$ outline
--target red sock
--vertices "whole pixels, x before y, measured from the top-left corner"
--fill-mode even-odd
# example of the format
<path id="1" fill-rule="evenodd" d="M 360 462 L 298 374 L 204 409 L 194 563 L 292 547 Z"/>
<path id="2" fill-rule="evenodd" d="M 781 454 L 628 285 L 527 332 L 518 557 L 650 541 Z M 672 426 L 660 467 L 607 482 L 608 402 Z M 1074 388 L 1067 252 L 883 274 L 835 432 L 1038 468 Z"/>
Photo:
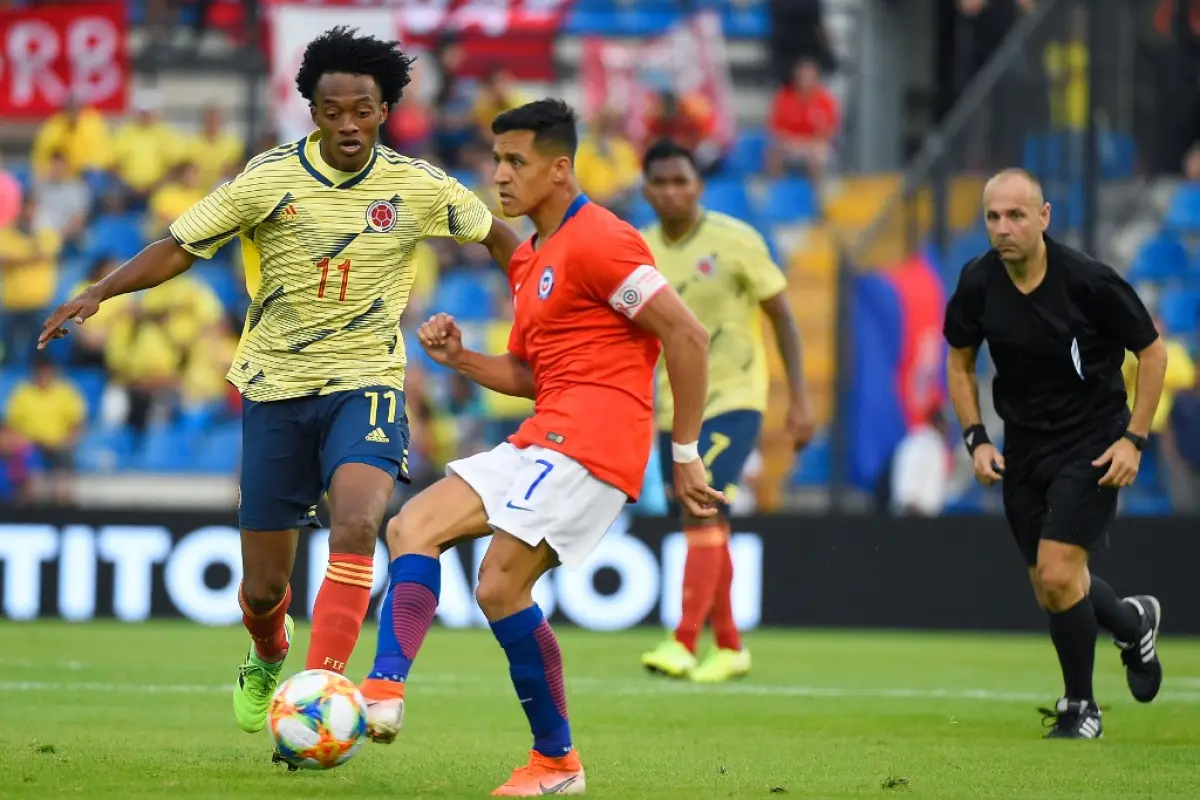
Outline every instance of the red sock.
<path id="1" fill-rule="evenodd" d="M 329 565 L 314 605 L 311 634 L 306 669 L 323 669 L 343 674 L 355 646 L 368 608 L 373 580 L 373 558 L 369 556 L 337 553 L 331 553 Z"/>
<path id="2" fill-rule="evenodd" d="M 283 597 L 275 607 L 262 614 L 255 614 L 247 603 L 242 588 L 239 589 L 239 603 L 243 612 L 243 623 L 252 638 L 257 656 L 266 663 L 276 663 L 284 658 L 288 650 L 288 644 L 284 623 L 291 599 L 290 584 Z"/>
<path id="3" fill-rule="evenodd" d="M 685 564 L 682 597 L 682 616 L 675 633 L 676 639 L 695 654 L 698 636 L 712 610 L 720 572 L 722 546 L 709 544 L 696 545 L 689 542 Z"/>
<path id="4" fill-rule="evenodd" d="M 710 619 L 717 647 L 730 650 L 741 650 L 740 635 L 733 615 L 732 599 L 733 563 L 728 541 L 722 549 L 721 569 L 718 580 L 715 599 Z"/>

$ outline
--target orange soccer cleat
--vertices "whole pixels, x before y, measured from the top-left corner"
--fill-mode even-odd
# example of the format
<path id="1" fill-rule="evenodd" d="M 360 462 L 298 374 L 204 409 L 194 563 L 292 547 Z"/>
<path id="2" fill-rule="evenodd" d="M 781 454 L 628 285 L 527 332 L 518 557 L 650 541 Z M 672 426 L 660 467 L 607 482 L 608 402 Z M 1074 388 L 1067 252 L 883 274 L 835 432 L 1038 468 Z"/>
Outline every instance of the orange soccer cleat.
<path id="1" fill-rule="evenodd" d="M 583 795 L 586 787 L 584 770 L 577 752 L 573 750 L 565 756 L 554 758 L 532 751 L 527 765 L 515 769 L 507 782 L 492 792 L 492 796 L 503 797 L 534 797 L 546 795 Z"/>
<path id="2" fill-rule="evenodd" d="M 367 705 L 368 736 L 376 743 L 389 744 L 395 739 L 403 723 L 404 711 L 404 683 L 395 681 L 368 678 L 361 683 L 359 688 Z"/>

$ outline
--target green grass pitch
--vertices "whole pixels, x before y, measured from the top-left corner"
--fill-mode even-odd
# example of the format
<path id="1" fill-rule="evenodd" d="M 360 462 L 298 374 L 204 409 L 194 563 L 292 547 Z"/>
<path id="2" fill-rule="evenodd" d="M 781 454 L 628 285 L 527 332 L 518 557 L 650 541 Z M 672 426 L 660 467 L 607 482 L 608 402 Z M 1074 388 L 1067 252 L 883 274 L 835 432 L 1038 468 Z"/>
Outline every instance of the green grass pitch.
<path id="1" fill-rule="evenodd" d="M 572 726 L 588 772 L 589 796 L 600 798 L 909 798 L 958 800 L 1200 798 L 1200 642 L 1165 638 L 1160 647 L 1168 678 L 1157 702 L 1138 706 L 1128 696 L 1116 649 L 1103 639 L 1097 643 L 1097 687 L 1107 730 L 1099 742 L 1043 741 L 1036 706 L 1051 704 L 1060 689 L 1057 664 L 1046 637 L 897 633 L 756 631 L 746 638 L 756 660 L 753 676 L 734 684 L 704 689 L 643 674 L 636 657 L 661 635 L 654 629 L 604 635 L 563 628 L 559 633 L 566 665 Z M 487 796 L 525 756 L 530 740 L 523 714 L 508 681 L 504 655 L 486 630 L 431 632 L 410 682 L 406 729 L 390 748 L 368 744 L 350 764 L 328 773 L 289 773 L 271 764 L 268 735 L 245 735 L 235 725 L 227 692 L 248 641 L 240 628 L 206 628 L 174 622 L 139 625 L 0 622 L 0 798 L 45 798 L 447 798 Z M 366 629 L 349 674 L 360 679 L 373 651 L 374 629 Z M 308 632 L 301 631 L 288 675 L 300 668 Z"/>

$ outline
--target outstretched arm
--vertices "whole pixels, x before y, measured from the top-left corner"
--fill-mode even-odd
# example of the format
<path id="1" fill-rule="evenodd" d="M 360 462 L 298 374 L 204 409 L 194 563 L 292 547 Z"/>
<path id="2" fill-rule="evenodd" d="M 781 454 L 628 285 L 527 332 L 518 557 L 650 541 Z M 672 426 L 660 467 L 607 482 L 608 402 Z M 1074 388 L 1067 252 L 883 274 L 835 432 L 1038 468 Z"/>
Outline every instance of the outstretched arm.
<path id="1" fill-rule="evenodd" d="M 63 326 L 71 319 L 78 325 L 95 314 L 102 302 L 116 296 L 155 287 L 187 270 L 197 258 L 183 248 L 174 238 L 168 237 L 151 244 L 119 268 L 100 281 L 90 286 L 77 296 L 58 307 L 46 321 L 38 342 L 38 348 L 42 349 L 52 340 L 67 335 L 68 329 Z"/>

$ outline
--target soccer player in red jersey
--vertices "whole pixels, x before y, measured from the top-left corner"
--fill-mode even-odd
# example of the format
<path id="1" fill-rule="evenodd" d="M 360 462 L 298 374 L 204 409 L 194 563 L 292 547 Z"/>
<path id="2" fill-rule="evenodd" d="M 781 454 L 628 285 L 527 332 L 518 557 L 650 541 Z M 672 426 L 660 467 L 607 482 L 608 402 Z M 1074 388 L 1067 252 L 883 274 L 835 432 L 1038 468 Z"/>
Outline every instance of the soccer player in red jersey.
<path id="1" fill-rule="evenodd" d="M 724 496 L 709 486 L 697 446 L 706 395 L 708 334 L 652 263 L 651 253 L 638 232 L 581 194 L 572 167 L 577 141 L 575 113 L 560 100 L 542 100 L 502 113 L 493 123 L 496 181 L 506 216 L 530 216 L 537 233 L 515 251 L 508 270 L 515 319 L 506 354 L 491 356 L 465 350 L 453 318 L 437 314 L 419 332 L 419 340 L 433 358 L 493 391 L 536 399 L 535 412 L 509 440 L 490 451 L 448 464 L 447 477 L 412 499 L 388 525 L 391 583 L 383 609 L 375 664 L 361 688 L 368 702 L 369 732 L 376 741 L 391 742 L 403 722 L 404 682 L 436 612 L 441 572 L 438 555 L 459 541 L 493 535 L 480 571 L 476 597 L 510 663 L 510 674 L 534 736 L 532 755 L 493 795 L 517 797 L 584 792 L 584 770 L 573 746 L 567 714 L 561 653 L 548 623 L 531 595 L 539 576 L 560 563 L 572 569 L 583 563 L 627 502 L 637 499 L 653 440 L 653 386 L 655 363 L 663 351 L 675 400 L 673 439 L 675 493 L 691 514 L 712 517 Z"/>

